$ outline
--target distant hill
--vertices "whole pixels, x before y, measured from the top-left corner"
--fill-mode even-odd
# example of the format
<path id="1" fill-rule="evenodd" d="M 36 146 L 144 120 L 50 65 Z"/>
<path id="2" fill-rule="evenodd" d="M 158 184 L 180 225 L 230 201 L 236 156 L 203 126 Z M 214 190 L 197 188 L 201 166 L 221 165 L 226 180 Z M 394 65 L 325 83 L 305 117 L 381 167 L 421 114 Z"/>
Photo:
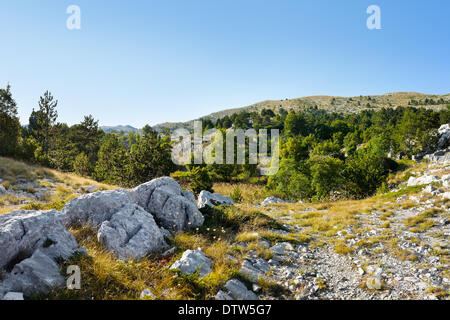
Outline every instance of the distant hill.
<path id="1" fill-rule="evenodd" d="M 425 94 L 413 92 L 396 92 L 380 95 L 362 96 L 350 97 L 328 96 L 312 96 L 293 99 L 273 100 L 269 100 L 238 108 L 228 109 L 210 114 L 201 118 L 205 119 L 210 118 L 213 122 L 222 117 L 243 111 L 259 111 L 263 109 L 270 109 L 277 113 L 281 107 L 288 111 L 294 110 L 297 111 L 313 107 L 331 112 L 350 113 L 356 113 L 365 110 L 374 110 L 382 108 L 395 108 L 399 106 L 411 106 L 428 108 L 437 110 L 443 108 L 446 104 L 450 104 L 450 94 L 440 95 Z M 199 119 L 194 119 L 186 122 L 170 122 L 158 124 L 153 127 L 158 132 L 165 128 L 173 129 L 180 128 L 193 129 L 193 121 Z"/>
<path id="2" fill-rule="evenodd" d="M 100 128 L 104 131 L 109 133 L 114 132 L 122 132 L 126 133 L 133 132 L 139 132 L 142 130 L 133 127 L 129 125 L 119 125 L 117 126 L 101 126 Z"/>

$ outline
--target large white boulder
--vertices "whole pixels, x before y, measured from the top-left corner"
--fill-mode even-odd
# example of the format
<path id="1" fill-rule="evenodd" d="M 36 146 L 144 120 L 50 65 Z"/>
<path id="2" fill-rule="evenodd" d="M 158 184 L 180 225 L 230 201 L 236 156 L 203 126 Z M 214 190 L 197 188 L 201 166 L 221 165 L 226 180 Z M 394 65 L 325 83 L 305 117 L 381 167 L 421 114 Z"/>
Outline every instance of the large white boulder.
<path id="1" fill-rule="evenodd" d="M 212 271 L 212 264 L 213 264 L 212 260 L 207 257 L 203 252 L 201 248 L 196 249 L 198 250 L 188 250 L 183 253 L 182 257 L 173 264 L 169 269 L 179 269 L 182 274 L 193 274 L 198 270 L 200 277 L 204 277 Z"/>
<path id="2" fill-rule="evenodd" d="M 4 268 L 19 256 L 30 256 L 38 249 L 53 259 L 60 258 L 67 259 L 79 248 L 73 234 L 66 230 L 64 223 L 65 219 L 65 215 L 55 210 L 47 211 L 26 211 L 22 210 L 5 214 L 0 216 L 0 268 Z"/>
<path id="3" fill-rule="evenodd" d="M 169 230 L 183 230 L 188 228 L 201 226 L 205 219 L 193 201 L 191 195 L 183 192 L 179 184 L 172 177 L 162 177 L 141 185 L 130 191 L 130 195 L 133 201 L 142 207 L 147 211 L 153 214 L 159 225 Z"/>
<path id="4" fill-rule="evenodd" d="M 120 189 L 118 190 L 97 192 L 81 196 L 71 200 L 67 203 L 63 209 L 63 212 L 67 215 L 69 224 L 74 224 L 79 223 L 84 224 L 88 224 L 96 228 L 100 227 L 103 222 L 111 219 L 111 217 L 123 207 L 132 203 L 132 200 L 128 191 L 126 190 Z"/>
<path id="5" fill-rule="evenodd" d="M 124 260 L 133 259 L 139 259 L 151 253 L 154 253 L 166 247 L 167 247 L 163 234 L 157 225 L 152 215 L 147 212 L 141 207 L 135 204 L 127 204 L 112 216 L 110 220 L 103 222 L 98 232 L 98 240 L 103 243 L 111 251 L 117 254 L 120 259 Z"/>
<path id="6" fill-rule="evenodd" d="M 212 193 L 205 190 L 201 191 L 198 197 L 198 201 L 197 205 L 199 209 L 203 208 L 207 206 L 212 207 L 219 205 L 233 205 L 234 203 L 232 199 L 232 198 L 216 193 Z"/>

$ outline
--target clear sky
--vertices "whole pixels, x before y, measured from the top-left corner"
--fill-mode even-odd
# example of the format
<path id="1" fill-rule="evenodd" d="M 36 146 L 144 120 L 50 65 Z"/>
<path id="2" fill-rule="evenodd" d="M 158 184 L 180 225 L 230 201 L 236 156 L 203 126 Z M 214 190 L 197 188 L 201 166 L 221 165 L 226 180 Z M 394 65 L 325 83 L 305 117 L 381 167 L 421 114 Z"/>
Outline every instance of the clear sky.
<path id="1" fill-rule="evenodd" d="M 393 0 L 293 1 L 241 0 L 129 1 L 121 0 L 0 0 L 0 86 L 4 88 L 9 81 L 18 105 L 21 122 L 26 124 L 30 113 L 45 90 L 50 90 L 59 101 L 59 121 L 73 124 L 81 121 L 84 115 L 91 114 L 103 125 L 129 124 L 138 127 L 168 121 L 185 121 L 228 108 L 244 106 L 267 99 L 280 99 L 322 94 L 329 95 L 351 96 L 401 91 L 416 91 L 426 93 L 442 94 L 450 92 L 450 0 L 413 1 Z M 366 8 L 373 3 L 381 8 L 381 30 L 368 30 Z M 78 5 L 81 10 L 81 30 L 67 30 L 68 5 Z"/>

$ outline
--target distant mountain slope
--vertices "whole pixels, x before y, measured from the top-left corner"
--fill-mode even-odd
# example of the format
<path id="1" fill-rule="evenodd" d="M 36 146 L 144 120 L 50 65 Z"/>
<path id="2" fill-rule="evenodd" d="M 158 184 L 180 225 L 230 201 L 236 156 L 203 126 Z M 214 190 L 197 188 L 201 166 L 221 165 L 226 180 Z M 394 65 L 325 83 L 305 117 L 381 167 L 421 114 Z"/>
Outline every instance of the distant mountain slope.
<path id="1" fill-rule="evenodd" d="M 104 131 L 109 133 L 114 131 L 117 132 L 122 132 L 126 133 L 133 132 L 140 132 L 140 129 L 135 128 L 129 125 L 120 125 L 116 126 L 101 126 L 100 128 Z"/>
<path id="2" fill-rule="evenodd" d="M 312 96 L 293 99 L 275 100 L 269 100 L 261 102 L 248 106 L 220 111 L 201 117 L 204 119 L 208 118 L 214 121 L 223 117 L 229 115 L 243 111 L 256 111 L 264 109 L 270 109 L 277 113 L 281 107 L 288 111 L 293 110 L 303 110 L 313 106 L 331 112 L 354 113 L 369 109 L 392 108 L 400 106 L 408 106 L 413 100 L 419 104 L 411 104 L 412 106 L 436 109 L 440 109 L 450 102 L 450 94 L 440 95 L 425 94 L 413 92 L 395 92 L 381 95 L 362 96 L 350 97 L 328 96 Z M 153 128 L 158 132 L 165 128 L 173 129 L 180 128 L 192 129 L 194 120 L 184 122 L 169 122 L 156 125 Z"/>

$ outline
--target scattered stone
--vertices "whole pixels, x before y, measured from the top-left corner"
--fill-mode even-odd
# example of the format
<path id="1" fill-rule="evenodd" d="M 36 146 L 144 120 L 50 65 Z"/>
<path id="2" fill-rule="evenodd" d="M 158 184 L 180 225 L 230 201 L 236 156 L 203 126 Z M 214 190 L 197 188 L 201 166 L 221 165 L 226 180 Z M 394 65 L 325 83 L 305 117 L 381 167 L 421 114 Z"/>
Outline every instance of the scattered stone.
<path id="1" fill-rule="evenodd" d="M 234 203 L 232 199 L 232 198 L 224 196 L 220 194 L 216 193 L 211 193 L 207 191 L 201 191 L 201 192 L 198 197 L 198 201 L 197 205 L 199 209 L 203 208 L 207 206 L 212 207 L 220 205 L 233 205 Z"/>
<path id="2" fill-rule="evenodd" d="M 266 205 L 275 204 L 288 203 L 288 201 L 275 197 L 268 197 L 260 204 L 264 206 Z"/>
<path id="3" fill-rule="evenodd" d="M 241 274 L 245 276 L 251 281 L 255 283 L 259 281 L 260 278 L 264 278 L 264 275 L 270 268 L 269 264 L 264 260 L 262 259 L 257 259 L 249 258 L 245 260 L 244 260 L 241 267 L 240 272 Z"/>
<path id="4" fill-rule="evenodd" d="M 140 295 L 140 299 L 156 299 L 156 297 L 152 292 L 151 290 L 147 288 L 148 289 L 143 290 Z"/>
<path id="5" fill-rule="evenodd" d="M 93 185 L 89 186 L 82 186 L 81 189 L 86 192 L 93 193 L 99 190 L 99 186 Z"/>
<path id="6" fill-rule="evenodd" d="M 382 288 L 382 282 L 380 278 L 378 277 L 369 277 L 366 281 L 366 285 L 368 289 L 375 290 L 381 290 Z"/>
<path id="7" fill-rule="evenodd" d="M 167 257 L 171 256 L 175 253 L 176 247 L 173 247 L 167 250 L 163 253 L 162 252 L 162 257 Z"/>
<path id="8" fill-rule="evenodd" d="M 262 288 L 260 288 L 262 287 L 256 284 L 252 284 L 252 291 L 256 293 L 260 292 Z"/>
<path id="9" fill-rule="evenodd" d="M 221 290 L 215 295 L 215 299 L 218 300 L 233 300 L 233 299 L 230 295 L 225 292 Z"/>
<path id="10" fill-rule="evenodd" d="M 193 274 L 198 270 L 200 277 L 204 277 L 212 271 L 212 264 L 213 264 L 212 260 L 207 257 L 203 252 L 201 248 L 196 249 L 198 250 L 188 250 L 183 253 L 182 257 L 173 264 L 169 269 L 179 269 L 182 274 Z"/>
<path id="11" fill-rule="evenodd" d="M 420 177 L 410 177 L 408 181 L 407 186 L 424 185 L 429 184 L 433 182 L 437 182 L 440 180 L 438 176 L 432 175 L 424 175 Z"/>
<path id="12" fill-rule="evenodd" d="M 271 247 L 270 249 L 274 254 L 279 255 L 286 255 L 289 251 L 293 251 L 294 249 L 292 245 L 288 242 L 281 242 L 283 243 L 278 243 Z"/>
<path id="13" fill-rule="evenodd" d="M 258 300 L 258 298 L 255 293 L 247 289 L 247 287 L 240 281 L 236 279 L 231 279 L 225 284 L 225 288 L 230 292 L 232 297 L 237 300 Z"/>
<path id="14" fill-rule="evenodd" d="M 231 255 L 227 254 L 226 256 L 225 254 L 225 258 L 226 258 L 236 263 L 237 261 L 238 263 L 238 259 Z"/>

